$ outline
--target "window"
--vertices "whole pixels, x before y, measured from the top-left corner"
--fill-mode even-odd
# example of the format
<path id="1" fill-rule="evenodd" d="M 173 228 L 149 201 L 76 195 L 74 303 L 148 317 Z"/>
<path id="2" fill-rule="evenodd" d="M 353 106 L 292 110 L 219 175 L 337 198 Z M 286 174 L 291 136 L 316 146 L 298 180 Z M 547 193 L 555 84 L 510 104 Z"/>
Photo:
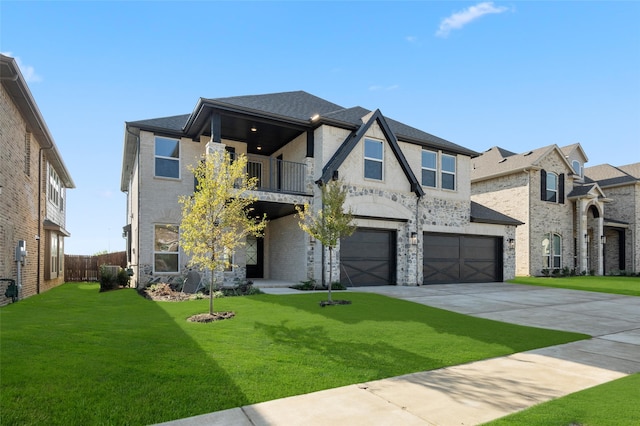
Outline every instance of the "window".
<path id="1" fill-rule="evenodd" d="M 60 180 L 58 176 L 53 167 L 49 166 L 49 170 L 48 199 L 56 206 L 60 206 Z"/>
<path id="2" fill-rule="evenodd" d="M 556 202 L 564 205 L 564 174 L 556 174 L 551 172 L 547 172 L 542 168 L 540 181 L 541 197 L 541 201 Z"/>
<path id="3" fill-rule="evenodd" d="M 583 177 L 583 173 L 582 166 L 580 162 L 576 160 L 573 160 L 572 163 L 572 167 L 574 171 L 579 177 Z"/>
<path id="4" fill-rule="evenodd" d="M 557 234 L 550 234 L 545 236 L 542 242 L 543 252 L 543 267 L 549 269 L 560 269 L 562 266 L 561 236 Z"/>
<path id="5" fill-rule="evenodd" d="M 442 154 L 441 159 L 441 177 L 442 181 L 441 184 L 443 189 L 455 190 L 455 184 L 456 162 L 456 158 L 457 157 L 445 154 Z"/>
<path id="6" fill-rule="evenodd" d="M 558 184 L 557 175 L 553 173 L 547 173 L 546 186 L 546 201 L 555 202 L 557 201 L 557 194 Z"/>
<path id="7" fill-rule="evenodd" d="M 58 236 L 52 233 L 50 240 L 51 244 L 50 251 L 51 260 L 50 258 L 51 274 L 51 278 L 55 278 L 58 276 L 59 268 Z"/>
<path id="8" fill-rule="evenodd" d="M 364 177 L 369 179 L 382 180 L 383 178 L 383 142 L 369 139 L 365 139 L 364 166 Z"/>
<path id="9" fill-rule="evenodd" d="M 178 140 L 161 137 L 155 137 L 155 176 L 159 177 L 180 178 L 179 170 L 180 168 L 179 159 L 179 142 Z"/>
<path id="10" fill-rule="evenodd" d="M 432 151 L 422 150 L 422 185 L 435 188 L 437 185 L 436 179 L 437 173 L 437 153 Z"/>
<path id="11" fill-rule="evenodd" d="M 161 273 L 178 272 L 179 268 L 179 254 L 178 250 L 179 244 L 179 234 L 177 226 L 167 225 L 155 225 L 154 240 L 154 272 Z"/>

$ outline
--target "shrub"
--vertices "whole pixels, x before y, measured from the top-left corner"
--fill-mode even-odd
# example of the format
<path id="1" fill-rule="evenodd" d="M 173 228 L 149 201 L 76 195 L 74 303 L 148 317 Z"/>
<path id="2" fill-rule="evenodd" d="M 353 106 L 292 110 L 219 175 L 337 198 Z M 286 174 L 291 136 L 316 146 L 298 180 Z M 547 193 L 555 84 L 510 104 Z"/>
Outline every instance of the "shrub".
<path id="1" fill-rule="evenodd" d="M 541 270 L 541 272 L 545 277 L 549 277 L 551 272 L 550 269 L 546 268 L 545 268 Z"/>
<path id="2" fill-rule="evenodd" d="M 118 272 L 116 279 L 117 283 L 120 287 L 129 287 L 130 277 L 127 271 L 127 270 L 121 268 Z"/>
<path id="3" fill-rule="evenodd" d="M 104 265 L 100 265 L 100 292 L 112 290 L 118 288 L 118 277 L 110 272 Z"/>

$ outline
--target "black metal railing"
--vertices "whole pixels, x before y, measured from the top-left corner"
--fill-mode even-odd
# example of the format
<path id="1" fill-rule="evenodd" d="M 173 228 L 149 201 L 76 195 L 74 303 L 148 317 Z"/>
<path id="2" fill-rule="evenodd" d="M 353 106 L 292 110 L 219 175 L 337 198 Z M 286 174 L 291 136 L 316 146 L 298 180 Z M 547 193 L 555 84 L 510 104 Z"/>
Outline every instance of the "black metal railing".
<path id="1" fill-rule="evenodd" d="M 290 193 L 303 194 L 307 192 L 306 187 L 306 164 L 282 160 L 270 157 L 254 155 L 247 155 L 247 172 L 248 176 L 257 178 L 257 189 L 271 191 Z"/>

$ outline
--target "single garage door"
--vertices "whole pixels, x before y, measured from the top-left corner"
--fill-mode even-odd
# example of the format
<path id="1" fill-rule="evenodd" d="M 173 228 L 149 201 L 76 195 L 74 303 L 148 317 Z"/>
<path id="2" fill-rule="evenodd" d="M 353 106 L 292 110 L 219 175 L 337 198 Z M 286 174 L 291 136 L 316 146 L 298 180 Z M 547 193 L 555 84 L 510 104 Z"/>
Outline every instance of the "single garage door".
<path id="1" fill-rule="evenodd" d="M 395 244 L 396 240 L 395 231 L 372 229 L 364 229 L 358 228 L 351 237 L 341 239 L 340 250 L 340 281 L 343 285 L 350 286 L 388 285 L 393 283 L 393 278 L 395 274 Z"/>
<path id="2" fill-rule="evenodd" d="M 468 282 L 487 282 L 502 281 L 502 238 L 491 236 L 477 236 L 449 234 L 424 233 L 423 284 Z"/>

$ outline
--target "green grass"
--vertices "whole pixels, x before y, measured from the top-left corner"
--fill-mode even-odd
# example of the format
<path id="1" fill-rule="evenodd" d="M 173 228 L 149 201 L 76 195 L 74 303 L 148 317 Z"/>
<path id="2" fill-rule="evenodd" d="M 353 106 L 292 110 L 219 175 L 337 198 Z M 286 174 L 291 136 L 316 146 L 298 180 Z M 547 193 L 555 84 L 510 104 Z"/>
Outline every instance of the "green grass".
<path id="1" fill-rule="evenodd" d="M 214 308 L 219 311 L 234 310 L 237 316 L 233 319 L 207 324 L 186 322 L 187 316 L 208 311 L 208 300 L 181 302 L 154 302 L 141 298 L 133 289 L 99 293 L 97 284 L 74 283 L 65 285 L 0 309 L 1 424 L 89 425 L 94 424 L 150 424 L 308 392 L 468 362 L 581 339 L 587 335 L 525 327 L 470 317 L 417 304 L 373 294 L 348 293 L 353 304 L 321 308 L 318 304 L 325 294 L 305 294 L 284 296 L 262 295 L 217 299 Z"/>
<path id="2" fill-rule="evenodd" d="M 552 425 L 564 426 L 571 425 L 593 425 L 610 426 L 638 425 L 640 418 L 640 374 L 635 374 L 551 401 L 489 423 L 490 426 L 511 425 L 545 426 Z"/>
<path id="3" fill-rule="evenodd" d="M 598 276 L 577 276 L 573 277 L 560 277 L 556 278 L 544 277 L 518 277 L 508 281 L 512 283 L 533 285 L 580 290 L 608 293 L 626 295 L 640 296 L 640 277 Z"/>

